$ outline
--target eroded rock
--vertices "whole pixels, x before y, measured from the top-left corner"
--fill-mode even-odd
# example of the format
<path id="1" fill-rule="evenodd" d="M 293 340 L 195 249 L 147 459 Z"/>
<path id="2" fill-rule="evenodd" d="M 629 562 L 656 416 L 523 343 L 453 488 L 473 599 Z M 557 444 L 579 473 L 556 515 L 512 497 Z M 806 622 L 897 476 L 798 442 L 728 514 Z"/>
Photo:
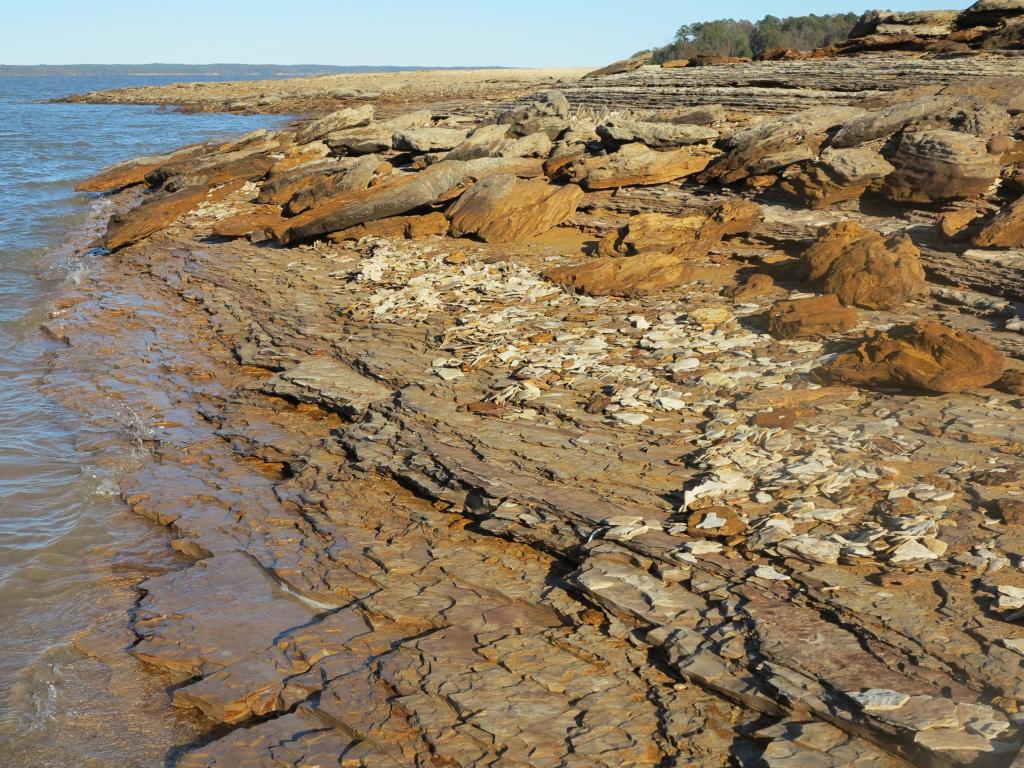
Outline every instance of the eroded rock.
<path id="1" fill-rule="evenodd" d="M 447 212 L 451 225 L 451 234 L 457 237 L 473 235 L 486 242 L 508 242 L 525 239 L 540 234 L 560 224 L 575 211 L 583 193 L 577 185 L 556 186 L 539 179 L 521 180 L 511 174 L 499 174 L 482 180 L 469 189 Z"/>

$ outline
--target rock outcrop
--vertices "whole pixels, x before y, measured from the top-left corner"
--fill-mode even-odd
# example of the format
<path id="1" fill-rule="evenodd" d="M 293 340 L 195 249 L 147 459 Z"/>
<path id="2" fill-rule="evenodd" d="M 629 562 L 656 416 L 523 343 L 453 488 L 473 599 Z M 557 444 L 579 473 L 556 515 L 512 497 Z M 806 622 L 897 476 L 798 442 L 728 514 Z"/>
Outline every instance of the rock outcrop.
<path id="1" fill-rule="evenodd" d="M 631 257 L 607 257 L 580 264 L 553 269 L 544 273 L 545 279 L 591 296 L 638 297 L 657 293 L 664 290 L 681 286 L 691 281 L 695 275 L 694 266 L 678 256 L 666 253 L 651 252 Z"/>
<path id="2" fill-rule="evenodd" d="M 974 236 L 973 241 L 976 245 L 983 247 L 1019 248 L 1024 246 L 1024 197 L 1017 200 L 1004 210 L 999 213 Z"/>
<path id="3" fill-rule="evenodd" d="M 584 156 L 574 161 L 565 168 L 566 178 L 589 191 L 611 189 L 628 186 L 655 185 L 691 176 L 704 170 L 717 154 L 709 149 L 695 148 L 661 152 L 649 149 L 641 144 L 626 144 L 614 153 L 601 156 Z"/>
<path id="4" fill-rule="evenodd" d="M 772 336 L 782 339 L 804 338 L 822 336 L 849 331 L 858 325 L 858 317 L 856 311 L 842 305 L 834 294 L 827 294 L 822 296 L 783 301 L 774 304 L 768 314 L 768 329 Z"/>
<path id="5" fill-rule="evenodd" d="M 509 242 L 526 239 L 543 233 L 560 224 L 574 212 L 584 192 L 576 185 L 554 186 L 541 179 L 521 180 L 512 174 L 498 174 L 478 182 L 459 198 L 447 213 L 451 226 L 451 234 L 457 237 L 472 235 L 486 242 Z"/>
<path id="6" fill-rule="evenodd" d="M 843 201 L 859 199 L 875 181 L 885 178 L 895 168 L 875 150 L 863 146 L 847 149 L 825 149 L 818 160 L 799 166 L 792 172 L 784 173 L 778 187 L 811 209 L 821 209 Z"/>
<path id="7" fill-rule="evenodd" d="M 931 203 L 945 200 L 962 199 L 985 194 L 995 183 L 1001 170 L 998 158 L 988 153 L 985 140 L 965 133 L 941 129 L 928 131 L 903 133 L 899 136 L 891 150 L 886 152 L 886 158 L 896 169 L 886 176 L 879 190 L 888 199 L 899 202 Z"/>

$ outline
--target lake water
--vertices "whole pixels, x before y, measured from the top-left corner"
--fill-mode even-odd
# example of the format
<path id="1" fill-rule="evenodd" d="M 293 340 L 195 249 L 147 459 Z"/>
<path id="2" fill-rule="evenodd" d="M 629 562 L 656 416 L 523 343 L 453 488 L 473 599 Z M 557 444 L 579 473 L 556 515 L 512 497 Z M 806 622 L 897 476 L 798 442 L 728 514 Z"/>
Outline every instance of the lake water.
<path id="1" fill-rule="evenodd" d="M 128 522 L 116 485 L 116 453 L 130 459 L 133 448 L 129 439 L 118 449 L 115 436 L 97 440 L 84 415 L 71 413 L 41 393 L 48 357 L 59 353 L 60 345 L 38 330 L 67 281 L 89 268 L 89 258 L 81 255 L 82 226 L 104 201 L 72 191 L 75 182 L 110 164 L 144 154 L 155 154 L 189 143 L 276 125 L 280 117 L 180 113 L 146 107 L 42 103 L 47 99 L 90 90 L 171 82 L 171 77 L 69 78 L 64 77 L 0 77 L 0 628 L 0 767 L 27 768 L 46 766 L 162 765 L 151 752 L 138 744 L 140 731 L 122 725 L 125 689 L 138 697 L 135 716 L 145 717 L 146 700 L 153 710 L 145 727 L 159 729 L 164 696 L 137 690 L 131 669 L 114 670 L 91 662 L 73 645 L 74 637 L 111 613 L 124 614 L 123 599 L 110 601 L 104 591 L 118 586 L 95 574 L 116 572 L 119 559 L 139 567 L 166 565 L 170 556 L 160 530 Z M 172 743 L 193 736 L 186 724 L 167 722 L 163 739 Z"/>

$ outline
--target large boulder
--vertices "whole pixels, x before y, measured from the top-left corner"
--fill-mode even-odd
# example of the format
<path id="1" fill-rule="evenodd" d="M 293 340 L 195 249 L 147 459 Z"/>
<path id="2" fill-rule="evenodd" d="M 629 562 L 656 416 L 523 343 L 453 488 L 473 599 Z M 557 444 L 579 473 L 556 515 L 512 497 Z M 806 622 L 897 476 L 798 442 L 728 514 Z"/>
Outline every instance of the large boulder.
<path id="1" fill-rule="evenodd" d="M 457 237 L 472 235 L 486 242 L 511 242 L 526 239 L 543 233 L 560 224 L 574 212 L 584 192 L 576 185 L 556 186 L 539 179 L 521 180 L 511 174 L 499 174 L 479 181 L 460 197 L 447 213 L 450 223 L 450 234 Z"/>
<path id="2" fill-rule="evenodd" d="M 592 296 L 641 297 L 691 282 L 695 277 L 695 267 L 679 257 L 671 254 L 653 252 L 630 257 L 606 257 L 575 265 L 552 269 L 543 274 L 546 279 Z"/>
<path id="3" fill-rule="evenodd" d="M 498 155 L 502 146 L 505 142 L 510 130 L 508 125 L 496 124 L 479 126 L 445 157 L 449 160 L 470 160 L 485 157 L 492 157 Z"/>
<path id="4" fill-rule="evenodd" d="M 374 106 L 367 104 L 354 108 L 348 108 L 339 110 L 312 122 L 300 129 L 297 133 L 296 139 L 298 143 L 308 143 L 322 138 L 333 132 L 370 125 L 374 116 Z"/>
<path id="5" fill-rule="evenodd" d="M 417 128 L 394 132 L 393 149 L 421 154 L 432 152 L 452 150 L 463 142 L 467 137 L 467 131 L 459 129 L 436 127 L 430 128 Z"/>
<path id="6" fill-rule="evenodd" d="M 712 150 L 700 147 L 686 148 L 674 151 L 660 152 L 652 150 L 641 144 L 627 144 L 614 153 L 602 156 L 583 156 L 570 163 L 565 170 L 569 180 L 582 185 L 586 190 L 590 191 L 623 187 L 661 184 L 695 174 L 705 169 L 717 153 Z"/>
<path id="7" fill-rule="evenodd" d="M 1004 356 L 977 336 L 932 322 L 920 321 L 912 324 L 896 326 L 884 332 L 876 332 L 852 352 L 839 355 L 822 369 L 822 373 L 832 379 L 852 384 L 898 388 L 903 390 L 943 393 L 959 392 L 987 386 L 1001 378 L 1005 365 Z"/>
<path id="8" fill-rule="evenodd" d="M 851 107 L 823 107 L 780 117 L 766 119 L 748 128 L 742 129 L 725 138 L 722 143 L 727 152 L 704 173 L 704 178 L 718 180 L 724 183 L 732 183 L 751 176 L 771 172 L 792 164 L 816 158 L 827 135 L 827 131 L 863 114 L 863 109 Z"/>
<path id="9" fill-rule="evenodd" d="M 1015 202 L 1000 213 L 982 229 L 977 233 L 973 239 L 974 244 L 983 247 L 1024 248 L 1024 196 Z"/>
<path id="10" fill-rule="evenodd" d="M 703 256 L 726 235 L 750 232 L 762 218 L 761 210 L 757 204 L 744 200 L 738 200 L 710 205 L 699 211 L 677 215 L 650 213 L 633 216 L 626 225 L 611 233 L 600 241 L 599 252 L 603 255 L 620 255 L 631 256 L 641 253 L 656 251 L 694 258 Z"/>
<path id="11" fill-rule="evenodd" d="M 801 338 L 821 336 L 848 331 L 858 325 L 858 317 L 856 311 L 842 305 L 834 294 L 827 294 L 822 296 L 780 301 L 773 305 L 768 314 L 768 331 L 774 338 L 784 339 Z"/>
<path id="12" fill-rule="evenodd" d="M 652 148 L 673 148 L 712 141 L 718 138 L 718 131 L 704 126 L 641 121 L 618 118 L 609 118 L 596 126 L 596 132 L 609 147 L 617 148 L 625 144 L 640 143 Z"/>
<path id="13" fill-rule="evenodd" d="M 856 147 L 847 149 L 825 149 L 818 160 L 785 173 L 778 186 L 781 190 L 797 199 L 806 206 L 813 209 L 821 209 L 846 200 L 859 199 L 872 183 L 883 178 L 893 171 L 894 167 L 877 152 L 867 147 Z"/>
<path id="14" fill-rule="evenodd" d="M 857 222 L 845 221 L 831 226 L 820 239 L 803 253 L 802 258 L 809 280 L 817 284 L 823 292 L 835 294 L 843 304 L 878 310 L 894 310 L 924 290 L 925 278 L 918 249 L 906 235 L 895 235 L 887 238 L 874 231 L 863 229 Z"/>
<path id="15" fill-rule="evenodd" d="M 983 195 L 995 184 L 1001 169 L 999 158 L 988 153 L 986 140 L 966 133 L 940 129 L 927 131 L 902 133 L 886 153 L 886 158 L 896 169 L 881 182 L 880 191 L 888 199 L 899 202 L 928 203 Z"/>
<path id="16" fill-rule="evenodd" d="M 846 122 L 835 134 L 829 142 L 832 148 L 848 148 L 889 136 L 907 127 L 924 120 L 931 120 L 957 106 L 958 100 L 955 96 L 939 95 L 931 95 L 906 102 L 902 102 L 880 110 L 862 114 Z"/>
<path id="17" fill-rule="evenodd" d="M 525 136 L 538 132 L 545 132 L 552 141 L 556 140 L 569 126 L 570 105 L 564 94 L 556 89 L 533 96 L 530 101 L 506 110 L 498 115 L 496 120 L 498 124 L 507 125 L 514 136 Z"/>
<path id="18" fill-rule="evenodd" d="M 420 110 L 373 123 L 364 127 L 335 131 L 326 135 L 323 140 L 336 155 L 357 155 L 377 153 L 387 151 L 392 148 L 395 133 L 413 128 L 430 127 L 433 114 L 428 110 Z"/>
<path id="19" fill-rule="evenodd" d="M 975 27 L 995 27 L 1010 19 L 1024 15 L 1024 0 L 980 0 L 959 14 L 954 25 L 959 29 L 969 29 Z"/>

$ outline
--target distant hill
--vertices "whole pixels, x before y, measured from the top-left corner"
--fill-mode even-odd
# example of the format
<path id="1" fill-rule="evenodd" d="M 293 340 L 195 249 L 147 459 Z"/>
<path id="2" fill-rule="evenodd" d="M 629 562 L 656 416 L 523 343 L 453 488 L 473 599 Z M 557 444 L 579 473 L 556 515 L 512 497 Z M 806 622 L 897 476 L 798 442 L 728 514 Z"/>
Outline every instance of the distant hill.
<path id="1" fill-rule="evenodd" d="M 439 69 L 463 70 L 470 69 L 495 69 L 499 67 L 432 67 L 410 66 L 349 66 L 313 65 L 239 64 L 219 63 L 196 65 L 154 63 L 133 65 L 105 64 L 57 65 L 0 65 L 0 76 L 49 75 L 71 77 L 75 76 L 94 77 L 129 76 L 219 77 L 244 79 L 255 78 L 291 77 L 350 73 L 387 72 Z"/>

